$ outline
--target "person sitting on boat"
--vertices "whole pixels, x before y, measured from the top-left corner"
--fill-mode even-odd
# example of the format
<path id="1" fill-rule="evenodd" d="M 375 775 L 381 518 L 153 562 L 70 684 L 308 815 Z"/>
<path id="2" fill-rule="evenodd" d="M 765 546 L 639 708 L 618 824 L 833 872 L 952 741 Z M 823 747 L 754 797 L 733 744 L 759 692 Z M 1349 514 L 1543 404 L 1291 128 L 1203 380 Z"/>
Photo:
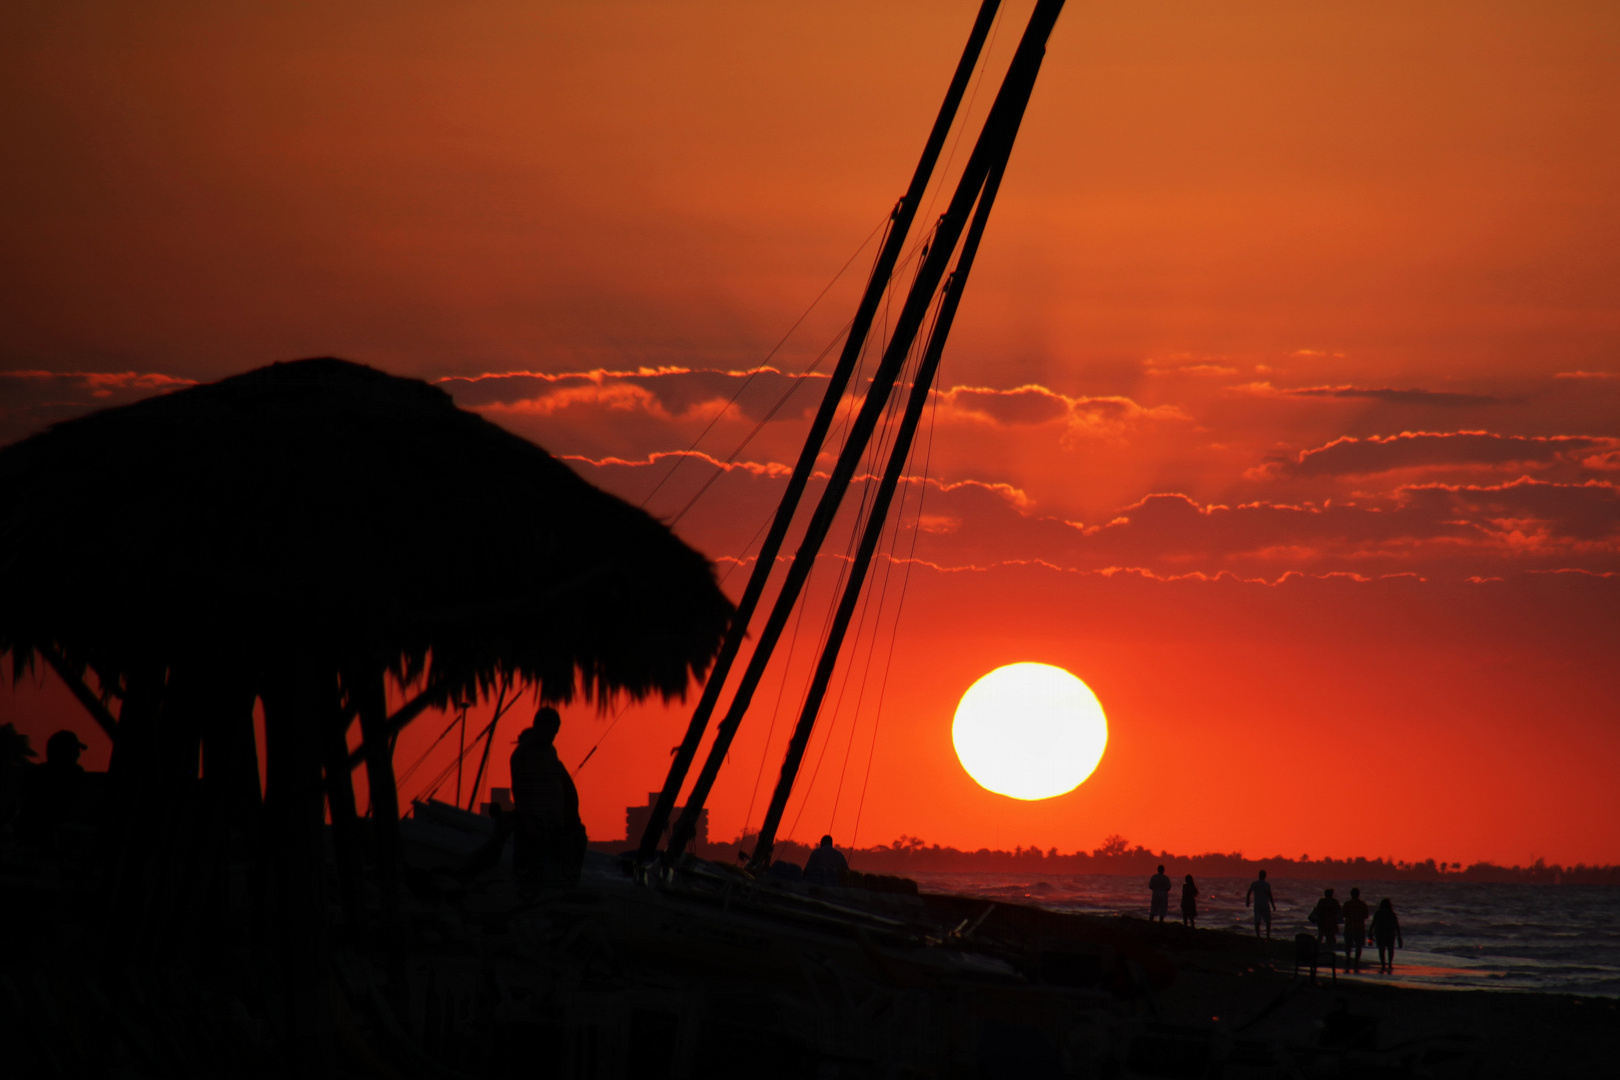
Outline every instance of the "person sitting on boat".
<path id="1" fill-rule="evenodd" d="M 536 712 L 532 726 L 521 734 L 510 760 L 513 803 L 518 820 L 514 835 L 513 861 L 521 893 L 531 896 L 541 888 L 564 889 L 577 885 L 584 858 L 586 835 L 579 815 L 577 789 L 558 756 L 553 741 L 561 726 L 560 716 L 555 709 L 545 705 Z"/>
<path id="2" fill-rule="evenodd" d="M 1148 885 L 1151 897 L 1149 919 L 1163 922 L 1167 914 L 1169 895 L 1172 885 L 1163 865 L 1159 865 L 1156 872 L 1150 879 Z"/>
<path id="3" fill-rule="evenodd" d="M 804 880 L 811 884 L 835 886 L 839 884 L 839 873 L 849 869 L 846 857 L 833 846 L 833 838 L 829 835 L 825 835 L 821 838 L 819 846 L 808 856 L 804 871 Z"/>

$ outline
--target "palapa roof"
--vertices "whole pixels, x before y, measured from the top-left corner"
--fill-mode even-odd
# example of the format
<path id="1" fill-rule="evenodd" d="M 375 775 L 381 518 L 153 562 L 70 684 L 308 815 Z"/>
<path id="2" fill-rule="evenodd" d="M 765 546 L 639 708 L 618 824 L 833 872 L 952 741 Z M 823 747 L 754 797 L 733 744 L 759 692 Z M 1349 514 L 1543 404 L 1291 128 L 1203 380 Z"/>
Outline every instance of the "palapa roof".
<path id="1" fill-rule="evenodd" d="M 105 682 L 122 680 L 136 665 L 229 654 L 262 665 L 294 654 L 347 662 L 364 657 L 414 675 L 431 657 L 433 680 L 448 677 L 459 694 L 509 676 L 537 683 L 548 700 L 568 700 L 579 682 L 585 693 L 679 694 L 713 657 L 732 611 L 706 560 L 650 515 L 594 487 L 543 449 L 453 404 L 446 392 L 339 359 L 286 362 L 66 422 L 0 450 L 0 651 L 25 664 L 39 645 L 55 645 L 74 665 L 88 663 Z"/>

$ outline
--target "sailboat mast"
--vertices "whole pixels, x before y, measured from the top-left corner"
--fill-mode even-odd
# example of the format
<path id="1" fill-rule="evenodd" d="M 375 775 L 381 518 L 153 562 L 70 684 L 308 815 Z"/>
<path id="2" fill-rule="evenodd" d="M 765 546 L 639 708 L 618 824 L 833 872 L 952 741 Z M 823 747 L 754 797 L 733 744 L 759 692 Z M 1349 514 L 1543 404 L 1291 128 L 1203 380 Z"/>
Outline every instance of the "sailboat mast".
<path id="1" fill-rule="evenodd" d="M 913 381 L 906 408 L 878 490 L 871 506 L 860 544 L 797 725 L 782 766 L 780 776 L 749 863 L 750 871 L 768 868 L 779 826 L 805 753 L 872 560 L 879 545 L 888 512 L 910 454 L 916 432 L 934 382 L 945 345 L 1007 162 L 1004 158 L 993 167 L 985 183 L 974 218 L 954 270 L 944 283 L 940 310 Z"/>
<path id="2" fill-rule="evenodd" d="M 936 227 L 933 245 L 917 274 L 896 323 L 895 330 L 804 535 L 726 715 L 719 726 L 708 757 L 672 835 L 666 857 L 675 858 L 694 834 L 696 820 L 810 571 L 887 402 L 988 175 L 994 165 L 1005 160 L 1032 89 L 1046 42 L 1064 0 L 1039 1 L 949 206 Z"/>
<path id="3" fill-rule="evenodd" d="M 678 749 L 640 842 L 640 856 L 649 858 L 656 850 L 758 604 L 852 374 L 928 184 L 999 7 L 1000 0 L 984 0 L 907 190 L 894 210 L 887 233 L 836 366 L 738 606 L 685 735 Z"/>

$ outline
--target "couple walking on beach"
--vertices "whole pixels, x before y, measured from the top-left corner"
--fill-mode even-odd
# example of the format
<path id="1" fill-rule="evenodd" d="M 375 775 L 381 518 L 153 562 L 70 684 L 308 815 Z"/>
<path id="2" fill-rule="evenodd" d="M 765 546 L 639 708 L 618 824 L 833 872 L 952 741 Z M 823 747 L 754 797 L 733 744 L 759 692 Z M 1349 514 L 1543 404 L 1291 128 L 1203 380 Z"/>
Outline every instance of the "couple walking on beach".
<path id="1" fill-rule="evenodd" d="M 1163 922 L 1168 910 L 1168 902 L 1172 885 L 1163 865 L 1159 865 L 1155 874 L 1149 880 L 1150 896 L 1150 922 L 1154 919 Z M 1181 909 L 1183 926 L 1195 927 L 1197 914 L 1196 897 L 1200 894 L 1191 874 L 1186 874 L 1181 891 Z"/>
<path id="2" fill-rule="evenodd" d="M 1359 970 L 1369 930 L 1378 950 L 1380 973 L 1393 973 L 1393 956 L 1397 946 L 1404 948 L 1404 940 L 1390 898 L 1382 899 L 1376 913 L 1360 898 L 1360 888 L 1352 888 L 1350 898 L 1341 904 L 1334 896 L 1334 888 L 1327 888 L 1307 919 L 1318 927 L 1318 940 L 1332 949 L 1336 948 L 1338 925 L 1343 922 L 1346 963 L 1350 971 Z"/>

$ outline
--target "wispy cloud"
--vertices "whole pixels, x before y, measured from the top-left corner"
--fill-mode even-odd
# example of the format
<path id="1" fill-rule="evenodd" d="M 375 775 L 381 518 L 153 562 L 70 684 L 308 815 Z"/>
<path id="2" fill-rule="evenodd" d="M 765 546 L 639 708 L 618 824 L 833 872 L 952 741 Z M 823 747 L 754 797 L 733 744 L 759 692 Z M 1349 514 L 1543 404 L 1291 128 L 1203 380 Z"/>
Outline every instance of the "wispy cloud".
<path id="1" fill-rule="evenodd" d="M 1405 469 L 1445 466 L 1456 467 L 1524 467 L 1577 462 L 1586 457 L 1620 448 L 1620 440 L 1604 437 L 1574 436 L 1535 437 L 1498 434 L 1484 431 L 1457 431 L 1453 432 L 1407 432 L 1385 437 L 1343 437 L 1316 448 L 1302 451 L 1294 460 L 1274 463 L 1267 468 L 1276 473 L 1297 476 L 1363 476 Z"/>
<path id="2" fill-rule="evenodd" d="M 71 418 L 102 408 L 130 403 L 143 398 L 195 385 L 195 380 L 157 372 L 124 371 L 119 372 L 15 370 L 0 372 L 0 445 L 31 433 L 52 423 Z"/>
<path id="3" fill-rule="evenodd" d="M 1357 387 L 1352 385 L 1316 386 L 1297 388 L 1278 388 L 1267 382 L 1254 382 L 1230 388 L 1232 392 L 1261 397 L 1296 399 L 1374 400 L 1392 404 L 1443 407 L 1481 406 L 1503 404 L 1507 399 L 1486 395 L 1416 389 Z"/>
<path id="4" fill-rule="evenodd" d="M 1170 405 L 1145 407 L 1125 396 L 1069 396 L 1036 383 L 1005 389 L 981 386 L 954 386 L 938 395 L 942 407 L 958 418 L 990 423 L 1003 428 L 1032 426 L 1062 422 L 1070 435 L 1117 435 L 1131 425 L 1153 421 L 1186 421 L 1190 418 L 1178 408 Z"/>
<path id="5" fill-rule="evenodd" d="M 826 375 L 788 373 L 769 366 L 739 370 L 663 367 L 628 370 L 598 369 L 552 373 L 518 371 L 439 379 L 437 383 L 466 408 L 506 408 L 547 415 L 576 406 L 599 406 L 616 410 L 643 410 L 668 418 L 710 416 L 721 409 L 735 408 L 741 416 L 757 422 L 769 416 L 778 420 L 796 420 L 817 403 L 820 386 L 825 385 Z"/>

